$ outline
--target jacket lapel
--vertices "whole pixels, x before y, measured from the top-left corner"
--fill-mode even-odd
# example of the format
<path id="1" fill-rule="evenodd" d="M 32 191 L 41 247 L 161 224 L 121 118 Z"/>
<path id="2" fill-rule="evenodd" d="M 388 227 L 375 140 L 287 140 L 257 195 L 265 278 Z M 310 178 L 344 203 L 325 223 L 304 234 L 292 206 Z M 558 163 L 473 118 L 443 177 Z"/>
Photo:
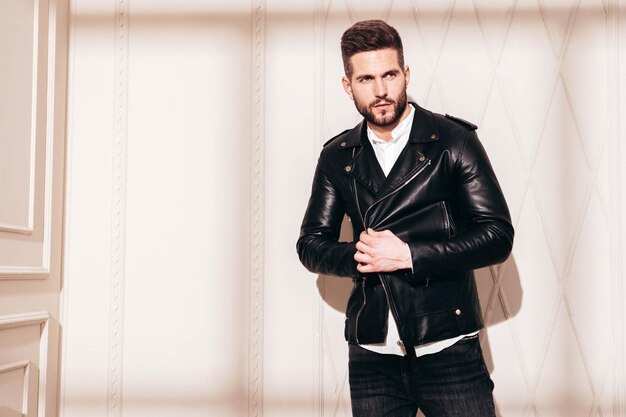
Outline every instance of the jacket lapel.
<path id="1" fill-rule="evenodd" d="M 419 151 L 420 144 L 432 142 L 439 140 L 438 130 L 432 113 L 423 109 L 415 104 L 411 103 L 415 108 L 415 112 L 408 143 L 399 156 L 382 186 L 378 189 L 377 199 L 386 195 L 407 181 L 428 162 L 428 157 Z"/>
<path id="2" fill-rule="evenodd" d="M 380 188 L 386 180 L 381 167 L 369 142 L 366 137 L 366 132 L 365 123 L 362 122 L 350 132 L 346 140 L 346 146 L 353 146 L 354 157 L 349 165 L 345 169 L 348 175 L 352 177 L 373 194 L 377 195 Z"/>
<path id="3" fill-rule="evenodd" d="M 410 134 L 409 140 L 390 172 L 388 177 L 385 177 L 374 152 L 367 138 L 366 125 L 364 120 L 350 131 L 340 145 L 345 148 L 351 148 L 354 156 L 349 165 L 344 168 L 346 173 L 375 195 L 377 200 L 389 193 L 408 180 L 428 162 L 428 157 L 419 151 L 419 147 L 423 144 L 439 140 L 438 128 L 432 113 L 420 107 L 414 103 L 410 103 L 416 108 Z"/>
<path id="4" fill-rule="evenodd" d="M 417 150 L 415 145 L 408 142 L 407 144 L 401 153 L 381 188 L 379 188 L 377 195 L 377 199 L 382 197 L 393 191 L 407 181 L 424 165 L 428 163 L 427 159 L 424 154 L 423 154 Z"/>

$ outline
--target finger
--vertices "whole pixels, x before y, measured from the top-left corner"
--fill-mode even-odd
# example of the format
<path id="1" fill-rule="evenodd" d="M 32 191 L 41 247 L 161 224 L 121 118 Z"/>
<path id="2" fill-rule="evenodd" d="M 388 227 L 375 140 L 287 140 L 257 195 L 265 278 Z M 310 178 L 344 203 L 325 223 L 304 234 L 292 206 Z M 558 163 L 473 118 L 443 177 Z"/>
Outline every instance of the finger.
<path id="1" fill-rule="evenodd" d="M 368 235 L 372 237 L 377 237 L 394 236 L 393 232 L 387 229 L 380 231 L 376 231 L 370 228 L 368 228 Z"/>
<path id="2" fill-rule="evenodd" d="M 372 262 L 373 260 L 374 259 L 370 256 L 364 253 L 360 252 L 356 252 L 354 256 L 354 258 L 357 262 L 367 264 Z"/>
<path id="3" fill-rule="evenodd" d="M 382 272 L 382 270 L 379 266 L 372 264 L 365 263 L 361 264 L 358 264 L 357 267 L 358 271 L 364 273 L 369 273 Z"/>
<path id="4" fill-rule="evenodd" d="M 369 246 L 372 246 L 376 239 L 373 237 L 364 232 L 363 231 L 360 235 L 360 241 L 364 243 Z"/>
<path id="5" fill-rule="evenodd" d="M 361 241 L 358 241 L 355 246 L 357 250 L 364 253 L 371 254 L 372 248 Z"/>

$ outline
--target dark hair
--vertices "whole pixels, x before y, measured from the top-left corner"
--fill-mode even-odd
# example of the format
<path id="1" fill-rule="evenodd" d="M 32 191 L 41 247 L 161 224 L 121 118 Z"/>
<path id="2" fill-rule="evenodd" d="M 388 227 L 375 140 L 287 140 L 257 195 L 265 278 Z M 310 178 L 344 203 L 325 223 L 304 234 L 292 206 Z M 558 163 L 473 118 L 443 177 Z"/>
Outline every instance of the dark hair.
<path id="1" fill-rule="evenodd" d="M 400 67 L 404 67 L 403 47 L 401 39 L 396 29 L 381 20 L 367 20 L 358 22 L 346 30 L 341 37 L 341 47 L 342 57 L 345 74 L 350 78 L 352 74 L 352 70 L 350 58 L 357 53 L 389 48 L 397 50 Z"/>

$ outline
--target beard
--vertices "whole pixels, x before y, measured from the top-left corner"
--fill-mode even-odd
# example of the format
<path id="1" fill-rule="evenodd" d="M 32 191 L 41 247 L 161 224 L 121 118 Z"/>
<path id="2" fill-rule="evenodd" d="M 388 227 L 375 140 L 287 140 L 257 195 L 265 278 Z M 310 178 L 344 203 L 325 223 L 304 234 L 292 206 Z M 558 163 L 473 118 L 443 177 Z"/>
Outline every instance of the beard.
<path id="1" fill-rule="evenodd" d="M 354 102 L 358 112 L 365 118 L 368 123 L 378 127 L 384 127 L 392 125 L 398 121 L 406 109 L 407 103 L 407 99 L 406 90 L 403 90 L 401 94 L 394 100 L 388 97 L 384 99 L 377 100 L 369 104 L 359 100 L 355 95 L 354 98 Z M 390 110 L 383 110 L 381 114 L 377 115 L 374 112 L 374 107 L 382 103 L 387 103 L 391 104 Z"/>

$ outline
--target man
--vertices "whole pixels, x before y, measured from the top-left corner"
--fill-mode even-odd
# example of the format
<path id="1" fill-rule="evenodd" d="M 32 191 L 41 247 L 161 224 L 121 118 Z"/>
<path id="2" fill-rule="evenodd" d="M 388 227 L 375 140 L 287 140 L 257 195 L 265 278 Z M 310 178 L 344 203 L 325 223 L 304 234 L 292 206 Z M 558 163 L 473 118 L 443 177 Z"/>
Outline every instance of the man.
<path id="1" fill-rule="evenodd" d="M 322 274 L 352 277 L 355 285 L 347 304 L 345 336 L 349 344 L 349 377 L 353 417 L 413 417 L 419 408 L 428 417 L 451 416 L 495 416 L 492 393 L 493 385 L 485 365 L 477 335 L 483 324 L 474 276 L 471 270 L 504 261 L 512 249 L 513 231 L 507 206 L 492 168 L 475 132 L 476 126 L 463 120 L 430 112 L 413 103 L 407 104 L 406 88 L 410 79 L 410 70 L 404 63 L 402 43 L 396 30 L 380 20 L 357 22 L 342 35 L 341 46 L 345 75 L 342 79 L 343 87 L 365 121 L 328 141 L 322 150 L 314 176 L 312 192 L 302 225 L 297 247 L 300 260 L 310 271 Z M 344 213 L 352 221 L 355 242 L 337 242 Z"/>

